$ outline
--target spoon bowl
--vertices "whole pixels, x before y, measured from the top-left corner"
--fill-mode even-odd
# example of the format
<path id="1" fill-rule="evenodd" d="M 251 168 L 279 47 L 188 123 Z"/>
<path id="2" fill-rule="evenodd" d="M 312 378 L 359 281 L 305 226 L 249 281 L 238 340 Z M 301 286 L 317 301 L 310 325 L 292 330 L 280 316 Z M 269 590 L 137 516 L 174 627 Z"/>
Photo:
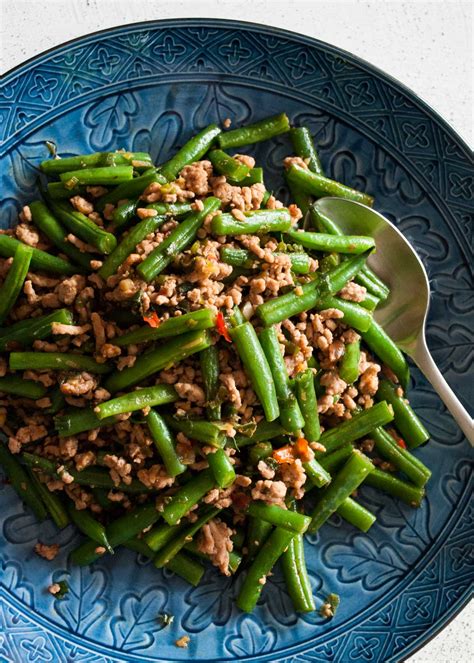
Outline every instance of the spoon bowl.
<path id="1" fill-rule="evenodd" d="M 360 203 L 336 197 L 326 197 L 316 201 L 315 206 L 318 211 L 332 220 L 344 233 L 372 236 L 376 243 L 376 251 L 369 257 L 368 264 L 379 277 L 390 286 L 390 294 L 387 301 L 377 307 L 374 313 L 374 318 L 385 330 L 402 350 L 413 359 L 437 392 L 463 431 L 470 443 L 474 446 L 474 422 L 449 386 L 432 359 L 426 344 L 425 327 L 429 309 L 430 290 L 428 276 L 421 260 L 412 246 L 399 230 L 380 213 Z"/>

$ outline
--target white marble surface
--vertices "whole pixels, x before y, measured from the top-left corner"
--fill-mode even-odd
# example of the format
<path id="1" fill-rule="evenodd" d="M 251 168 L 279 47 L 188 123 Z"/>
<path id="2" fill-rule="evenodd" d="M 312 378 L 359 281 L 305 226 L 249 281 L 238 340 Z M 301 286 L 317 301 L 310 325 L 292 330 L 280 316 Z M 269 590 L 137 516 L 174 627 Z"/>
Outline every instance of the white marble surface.
<path id="1" fill-rule="evenodd" d="M 432 2 L 413 0 L 409 2 L 378 0 L 373 2 L 333 0 L 237 0 L 202 0 L 165 2 L 161 0 L 0 0 L 2 15 L 2 41 L 1 50 L 2 70 L 5 71 L 42 51 L 72 38 L 112 26 L 151 19 L 181 17 L 207 17 L 230 18 L 270 24 L 319 38 L 356 54 L 389 73 L 412 89 L 442 115 L 471 146 L 474 142 L 474 125 L 472 115 L 472 44 L 473 2 L 457 0 L 439 0 Z M 409 659 L 409 663 L 469 663 L 474 660 L 473 632 L 474 622 L 474 604 L 470 605 L 434 639 Z"/>

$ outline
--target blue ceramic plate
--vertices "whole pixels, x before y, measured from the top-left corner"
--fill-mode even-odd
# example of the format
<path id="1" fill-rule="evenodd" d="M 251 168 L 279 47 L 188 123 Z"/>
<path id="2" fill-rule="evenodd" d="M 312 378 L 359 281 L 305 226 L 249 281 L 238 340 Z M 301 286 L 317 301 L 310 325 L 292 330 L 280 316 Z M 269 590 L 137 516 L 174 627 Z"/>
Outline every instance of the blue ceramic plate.
<path id="1" fill-rule="evenodd" d="M 45 156 L 45 140 L 54 140 L 68 154 L 122 148 L 150 151 L 156 162 L 164 160 L 191 135 L 209 123 L 231 118 L 235 126 L 283 111 L 295 122 L 309 125 L 329 176 L 376 194 L 377 208 L 398 224 L 424 258 L 433 288 L 428 338 L 437 363 L 454 388 L 467 399 L 472 388 L 470 330 L 474 329 L 470 258 L 470 244 L 473 179 L 468 149 L 449 127 L 412 93 L 364 62 L 316 40 L 275 29 L 243 23 L 195 19 L 144 23 L 109 30 L 79 39 L 37 57 L 7 75 L 0 91 L 0 131 L 5 142 L 2 172 L 2 224 L 15 224 L 20 206 L 36 195 L 37 166 Z M 308 567 L 318 602 L 331 591 L 342 595 L 336 618 L 328 622 L 316 614 L 296 617 L 278 572 L 269 579 L 254 615 L 243 615 L 233 606 L 239 581 L 219 578 L 210 568 L 198 589 L 123 550 L 89 568 L 72 568 L 66 560 L 75 538 L 71 527 L 58 534 L 50 523 L 39 526 L 8 487 L 1 483 L 2 525 L 0 541 L 0 660 L 19 662 L 235 660 L 252 661 L 399 661 L 422 645 L 461 609 L 468 597 L 473 576 L 472 543 L 472 508 L 469 504 L 469 448 L 458 428 L 422 376 L 414 369 L 411 396 L 415 408 L 432 433 L 432 440 L 418 454 L 434 472 L 423 507 L 415 511 L 370 489 L 363 489 L 363 502 L 377 514 L 377 522 L 366 536 L 335 519 L 307 543 Z M 254 150 L 275 191 L 281 186 L 281 161 L 292 149 L 283 136 Z M 38 540 L 61 543 L 61 553 L 52 564 L 36 557 L 32 546 Z M 54 600 L 45 590 L 52 580 L 67 579 L 71 590 L 65 601 Z M 173 625 L 163 628 L 156 619 L 162 611 L 175 615 Z M 186 632 L 192 637 L 188 650 L 175 648 L 174 641 Z"/>

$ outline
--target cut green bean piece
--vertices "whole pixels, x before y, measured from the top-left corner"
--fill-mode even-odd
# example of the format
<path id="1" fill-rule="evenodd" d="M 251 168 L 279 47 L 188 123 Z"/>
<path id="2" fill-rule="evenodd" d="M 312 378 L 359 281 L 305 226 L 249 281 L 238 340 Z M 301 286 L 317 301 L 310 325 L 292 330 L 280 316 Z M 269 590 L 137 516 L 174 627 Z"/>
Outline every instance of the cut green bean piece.
<path id="1" fill-rule="evenodd" d="M 77 273 L 78 268 L 62 258 L 57 257 L 39 249 L 33 248 L 30 267 L 34 271 L 43 271 L 49 273 L 67 276 Z M 8 258 L 14 256 L 18 246 L 23 244 L 18 240 L 10 236 L 0 234 L 0 257 Z"/>
<path id="2" fill-rule="evenodd" d="M 336 511 L 342 518 L 362 531 L 367 532 L 376 520 L 375 515 L 350 497 L 347 497 L 337 509 Z"/>
<path id="3" fill-rule="evenodd" d="M 345 461 L 352 455 L 353 447 L 351 443 L 346 443 L 331 453 L 318 458 L 318 461 L 323 468 L 331 475 L 338 470 Z"/>
<path id="4" fill-rule="evenodd" d="M 0 327 L 9 314 L 22 290 L 32 257 L 32 247 L 23 244 L 19 244 L 16 249 L 13 259 L 0 291 Z"/>
<path id="5" fill-rule="evenodd" d="M 249 450 L 248 454 L 248 458 L 251 465 L 257 466 L 260 461 L 265 459 L 272 455 L 273 451 L 273 447 L 270 441 L 263 441 L 252 445 Z"/>
<path id="6" fill-rule="evenodd" d="M 156 552 L 163 548 L 168 543 L 176 537 L 187 525 L 187 523 L 181 523 L 177 525 L 170 525 L 165 522 L 161 522 L 144 534 L 143 539 L 152 551 Z"/>
<path id="7" fill-rule="evenodd" d="M 0 393 L 14 395 L 35 400 L 41 399 L 46 395 L 47 391 L 45 387 L 42 384 L 32 380 L 25 380 L 18 376 L 10 376 L 0 377 Z"/>
<path id="8" fill-rule="evenodd" d="M 288 181 L 298 186 L 304 191 L 317 197 L 330 196 L 336 196 L 364 204 L 372 208 L 374 200 L 373 197 L 365 193 L 351 188 L 341 183 L 330 179 L 294 164 L 290 166 L 287 172 Z"/>
<path id="9" fill-rule="evenodd" d="M 204 470 L 179 489 L 170 499 L 164 507 L 162 514 L 165 521 L 170 525 L 175 525 L 211 490 L 215 487 L 215 482 L 214 478 L 209 470 Z"/>
<path id="10" fill-rule="evenodd" d="M 140 389 L 127 393 L 115 398 L 104 402 L 95 407 L 94 411 L 101 421 L 107 418 L 134 411 L 141 410 L 146 408 L 173 402 L 177 400 L 178 396 L 173 386 L 166 384 L 158 384 L 153 386 Z"/>
<path id="11" fill-rule="evenodd" d="M 154 559 L 154 564 L 158 569 L 169 564 L 169 563 L 174 557 L 184 546 L 202 527 L 219 513 L 220 509 L 214 508 L 206 508 L 204 512 L 200 515 L 194 523 L 188 526 L 175 538 L 158 551 Z"/>
<path id="12" fill-rule="evenodd" d="M 401 500 L 410 506 L 419 507 L 424 496 L 425 492 L 423 487 L 415 486 L 394 476 L 389 473 L 375 468 L 372 473 L 364 480 L 366 484 L 385 492 Z"/>
<path id="13" fill-rule="evenodd" d="M 49 197 L 53 200 L 68 200 L 72 197 L 78 195 L 82 196 L 86 195 L 86 187 L 77 185 L 72 188 L 67 188 L 63 182 L 49 182 L 46 190 Z"/>
<path id="14" fill-rule="evenodd" d="M 30 508 L 39 520 L 44 520 L 47 516 L 47 511 L 35 487 L 17 458 L 9 450 L 4 442 L 0 440 L 0 464 L 4 469 L 11 485 L 25 504 Z"/>
<path id="15" fill-rule="evenodd" d="M 249 516 L 249 521 L 246 540 L 247 558 L 250 560 L 254 559 L 258 551 L 265 542 L 273 528 L 273 526 L 267 521 Z"/>
<path id="16" fill-rule="evenodd" d="M 285 551 L 288 547 L 295 533 L 283 528 L 275 528 L 266 541 L 260 549 L 249 570 L 237 598 L 237 606 L 242 610 L 246 612 L 252 612 L 256 605 L 261 593 L 266 578 L 279 558 Z"/>
<path id="17" fill-rule="evenodd" d="M 214 169 L 220 174 L 231 180 L 239 183 L 250 174 L 250 167 L 222 151 L 223 150 L 215 149 L 209 152 L 208 157 L 212 164 Z"/>
<path id="18" fill-rule="evenodd" d="M 160 173 L 169 181 L 174 180 L 183 168 L 187 165 L 201 159 L 209 149 L 214 142 L 216 138 L 221 132 L 220 128 L 216 124 L 211 124 L 191 139 L 168 161 L 159 168 Z"/>
<path id="19" fill-rule="evenodd" d="M 281 560 L 286 586 L 293 603 L 295 610 L 299 612 L 310 612 L 314 610 L 315 606 L 311 584 L 307 571 L 304 553 L 304 539 L 302 535 L 296 535 L 290 542 L 288 548 L 283 554 Z M 295 500 L 287 507 L 293 511 L 297 510 Z"/>
<path id="20" fill-rule="evenodd" d="M 320 160 L 315 148 L 311 134 L 307 127 L 299 127 L 290 129 L 290 136 L 293 146 L 296 155 L 304 159 L 307 164 L 309 169 L 313 172 L 322 175 L 324 174 L 322 168 Z"/>
<path id="21" fill-rule="evenodd" d="M 206 412 L 208 417 L 211 421 L 220 420 L 221 416 L 221 405 L 218 399 L 218 395 L 220 383 L 219 377 L 220 373 L 219 358 L 219 353 L 216 345 L 212 345 L 199 353 L 200 364 L 202 379 L 206 400 Z"/>
<path id="22" fill-rule="evenodd" d="M 48 175 L 59 175 L 65 172 L 78 169 L 110 166 L 133 165 L 137 168 L 148 168 L 153 165 L 149 154 L 144 152 L 133 152 L 118 151 L 114 152 L 99 152 L 86 155 L 81 155 L 69 157 L 44 160 L 40 165 L 41 170 Z"/>
<path id="23" fill-rule="evenodd" d="M 259 167 L 255 167 L 250 169 L 250 171 L 248 175 L 238 182 L 231 178 L 227 178 L 227 180 L 230 184 L 235 185 L 242 187 L 246 186 L 249 187 L 257 183 L 262 183 L 262 185 L 264 181 L 263 174 L 263 168 Z"/>
<path id="24" fill-rule="evenodd" d="M 73 324 L 73 320 L 71 312 L 66 309 L 59 309 L 49 314 L 21 321 L 12 325 L 5 329 L 0 330 L 0 351 L 5 351 L 10 345 L 13 347 L 32 345 L 35 340 L 43 340 L 52 334 L 52 323 Z"/>
<path id="25" fill-rule="evenodd" d="M 409 369 L 407 363 L 403 354 L 400 350 L 378 323 L 373 320 L 368 330 L 362 333 L 363 340 L 377 357 L 392 370 L 399 379 L 403 388 L 406 389 L 409 381 Z"/>
<path id="26" fill-rule="evenodd" d="M 221 202 L 218 198 L 210 197 L 203 202 L 203 209 L 192 213 L 185 218 L 168 236 L 165 240 L 158 245 L 137 268 L 137 272 L 145 281 L 150 282 L 170 264 L 176 256 L 188 246 L 194 239 L 200 227 L 208 215 L 216 211 L 220 208 Z"/>
<path id="27" fill-rule="evenodd" d="M 132 228 L 107 258 L 99 270 L 98 274 L 105 280 L 117 272 L 120 267 L 126 260 L 129 256 L 136 248 L 138 244 L 150 234 L 155 232 L 165 221 L 166 217 L 155 216 L 155 217 L 146 218 Z"/>
<path id="28" fill-rule="evenodd" d="M 302 534 L 306 531 L 311 521 L 309 517 L 292 510 L 285 509 L 273 504 L 269 504 L 259 501 L 250 502 L 248 513 L 252 516 L 266 521 L 277 527 L 281 527 L 289 530 L 295 533 Z"/>
<path id="29" fill-rule="evenodd" d="M 296 394 L 301 412 L 302 412 L 304 420 L 303 431 L 305 439 L 310 443 L 318 441 L 321 435 L 317 400 L 314 383 L 314 373 L 310 367 L 296 376 L 295 383 Z"/>
<path id="30" fill-rule="evenodd" d="M 423 487 L 427 482 L 431 475 L 431 471 L 408 451 L 400 446 L 391 435 L 382 428 L 377 428 L 369 434 L 375 445 L 376 452 L 389 462 L 405 475 L 412 482 L 419 487 Z"/>
<path id="31" fill-rule="evenodd" d="M 150 184 L 155 183 L 164 183 L 167 181 L 154 168 L 150 168 L 140 176 L 120 184 L 113 189 L 102 196 L 94 203 L 95 208 L 98 212 L 102 212 L 107 204 L 116 205 L 119 201 L 127 199 L 133 199 L 141 195 Z"/>
<path id="32" fill-rule="evenodd" d="M 341 360 L 339 370 L 339 376 L 348 384 L 352 384 L 359 378 L 359 365 L 361 353 L 360 352 L 360 339 L 357 340 L 345 345 L 344 354 Z"/>
<path id="33" fill-rule="evenodd" d="M 41 482 L 37 474 L 33 470 L 32 468 L 27 468 L 27 472 L 35 488 L 52 520 L 59 529 L 63 529 L 71 522 L 66 509 L 59 495 L 55 492 L 49 490 L 46 484 Z"/>
<path id="34" fill-rule="evenodd" d="M 154 328 L 147 326 L 124 334 L 111 340 L 112 343 L 121 347 L 132 344 L 144 343 L 174 336 L 178 336 L 191 331 L 198 331 L 214 327 L 215 323 L 215 316 L 213 311 L 209 309 L 199 309 L 199 310 L 170 318 L 160 323 L 158 327 Z"/>
<path id="35" fill-rule="evenodd" d="M 147 424 L 156 447 L 166 468 L 168 475 L 173 477 L 183 473 L 187 468 L 180 460 L 175 448 L 175 443 L 171 433 L 163 417 L 154 410 L 151 410 L 146 417 Z"/>
<path id="36" fill-rule="evenodd" d="M 254 328 L 249 322 L 239 325 L 229 331 L 231 337 L 255 392 L 264 411 L 267 421 L 273 421 L 279 417 L 280 411 L 274 382 L 271 370 Z"/>
<path id="37" fill-rule="evenodd" d="M 360 332 L 367 332 L 371 325 L 373 320 L 371 312 L 356 303 L 337 297 L 327 296 L 318 300 L 315 306 L 317 310 L 337 309 L 343 313 L 343 317 L 339 319 L 345 324 L 355 329 Z"/>
<path id="38" fill-rule="evenodd" d="M 223 446 L 225 442 L 225 434 L 224 429 L 215 422 L 210 422 L 205 420 L 191 419 L 176 416 L 164 415 L 164 418 L 168 426 L 192 439 L 214 447 L 219 448 Z"/>
<path id="39" fill-rule="evenodd" d="M 286 231 L 285 236 L 291 240 L 311 250 L 325 252 L 332 252 L 350 254 L 359 254 L 375 247 L 375 242 L 373 238 L 368 236 L 354 235 L 344 235 L 340 236 L 329 234 L 301 231 Z"/>
<path id="40" fill-rule="evenodd" d="M 260 264 L 256 256 L 247 250 L 224 246 L 220 250 L 221 259 L 226 263 L 236 267 L 243 267 L 249 269 L 256 267 Z M 290 260 L 292 270 L 296 273 L 301 274 L 305 274 L 309 273 L 311 264 L 311 259 L 309 255 L 305 253 L 287 253 L 279 252 L 275 254 L 277 257 L 284 256 Z"/>
<path id="41" fill-rule="evenodd" d="M 233 439 L 233 443 L 240 449 L 246 446 L 272 439 L 282 435 L 286 432 L 278 420 L 270 422 L 262 420 L 249 435 L 243 434 L 237 434 Z"/>
<path id="42" fill-rule="evenodd" d="M 329 473 L 315 458 L 310 461 L 303 463 L 303 467 L 308 478 L 315 487 L 320 488 L 330 483 L 331 479 L 331 475 Z"/>
<path id="43" fill-rule="evenodd" d="M 99 546 L 103 546 L 109 553 L 113 554 L 114 552 L 108 540 L 105 527 L 100 523 L 86 510 L 77 510 L 74 504 L 70 503 L 68 505 L 68 512 L 71 519 L 78 529 L 89 538 L 96 542 Z"/>
<path id="44" fill-rule="evenodd" d="M 373 469 L 373 465 L 369 459 L 358 451 L 354 450 L 351 456 L 329 485 L 320 496 L 311 514 L 312 519 L 308 530 L 312 533 L 317 531 L 326 521 L 357 488 L 367 477 Z"/>
<path id="45" fill-rule="evenodd" d="M 236 477 L 236 473 L 234 467 L 229 458 L 223 449 L 217 449 L 215 452 L 207 454 L 206 459 L 208 461 L 209 467 L 214 477 L 216 484 L 221 488 L 225 488 L 231 485 L 234 481 Z"/>
<path id="46" fill-rule="evenodd" d="M 204 573 L 204 567 L 199 562 L 183 552 L 179 552 L 173 558 L 165 567 L 180 577 L 193 586 L 198 586 Z M 137 538 L 133 538 L 121 545 L 126 548 L 141 554 L 150 559 L 154 559 L 154 553 L 146 544 L 143 539 Z"/>
<path id="47" fill-rule="evenodd" d="M 131 181 L 133 177 L 133 166 L 112 166 L 108 167 L 87 168 L 60 173 L 60 178 L 66 188 L 73 188 L 79 185 L 103 185 L 110 186 L 122 184 L 124 182 Z"/>
<path id="48" fill-rule="evenodd" d="M 45 204 L 40 201 L 35 201 L 29 205 L 34 223 L 52 242 L 60 251 L 69 257 L 72 261 L 86 270 L 91 271 L 91 260 L 95 260 L 97 256 L 86 252 L 82 252 L 67 239 L 68 234 L 63 227 L 57 220 Z"/>
<path id="49" fill-rule="evenodd" d="M 77 408 L 65 414 L 56 416 L 54 418 L 55 427 L 59 437 L 67 437 L 115 423 L 116 417 L 100 420 L 92 408 Z"/>
<path id="50" fill-rule="evenodd" d="M 234 148 L 256 143 L 267 140 L 273 137 L 289 131 L 290 127 L 289 121 L 286 114 L 282 113 L 243 127 L 221 133 L 218 138 L 219 144 L 222 149 Z"/>
<path id="51" fill-rule="evenodd" d="M 376 396 L 377 400 L 385 400 L 392 406 L 394 413 L 394 421 L 395 425 L 400 432 L 405 442 L 410 449 L 416 448 L 428 440 L 430 435 L 405 398 L 397 394 L 397 387 L 387 380 L 383 380 L 379 383 L 379 387 Z"/>
<path id="52" fill-rule="evenodd" d="M 170 367 L 189 356 L 202 350 L 210 345 L 211 341 L 206 331 L 192 331 L 170 340 L 157 349 L 138 357 L 134 365 L 121 371 L 114 372 L 106 381 L 105 388 L 111 393 L 133 386 L 166 367 Z"/>
<path id="53" fill-rule="evenodd" d="M 211 224 L 211 230 L 214 235 L 222 236 L 227 235 L 260 234 L 264 234 L 269 232 L 286 231 L 291 227 L 292 219 L 289 211 L 285 207 L 273 210 L 259 210 L 244 212 L 245 220 L 239 220 L 230 213 L 222 213 L 213 217 Z"/>
<path id="54" fill-rule="evenodd" d="M 285 430 L 291 432 L 297 432 L 304 426 L 305 422 L 299 403 L 290 387 L 288 374 L 281 350 L 276 327 L 268 327 L 261 331 L 258 337 L 271 371 L 280 409 L 280 421 Z"/>
<path id="55" fill-rule="evenodd" d="M 351 419 L 347 420 L 335 427 L 324 432 L 321 436 L 319 441 L 326 449 L 326 453 L 329 453 L 348 442 L 352 442 L 369 434 L 373 429 L 386 424 L 393 420 L 393 412 L 386 402 L 383 401 L 370 408 L 353 415 Z"/>
<path id="56" fill-rule="evenodd" d="M 369 311 L 373 312 L 376 308 L 380 302 L 380 298 L 367 291 L 364 296 L 364 299 L 357 303 L 362 307 Z"/>
<path id="57" fill-rule="evenodd" d="M 85 215 L 75 210 L 67 202 L 47 200 L 48 206 L 61 223 L 74 235 L 83 241 L 97 249 L 101 254 L 109 254 L 115 249 L 117 242 L 114 235 L 105 231 L 97 225 Z"/>
<path id="58" fill-rule="evenodd" d="M 78 371 L 86 371 L 96 374 L 103 374 L 110 372 L 110 367 L 106 364 L 99 364 L 93 357 L 89 356 L 71 353 L 49 352 L 36 352 L 11 352 L 9 359 L 9 366 L 11 370 L 55 370 Z"/>

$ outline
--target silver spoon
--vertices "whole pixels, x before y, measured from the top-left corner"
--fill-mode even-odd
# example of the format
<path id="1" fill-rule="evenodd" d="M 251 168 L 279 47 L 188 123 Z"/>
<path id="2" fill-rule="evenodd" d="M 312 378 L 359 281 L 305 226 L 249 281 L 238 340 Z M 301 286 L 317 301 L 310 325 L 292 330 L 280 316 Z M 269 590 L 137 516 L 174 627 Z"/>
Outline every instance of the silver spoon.
<path id="1" fill-rule="evenodd" d="M 429 308 L 430 290 L 428 277 L 422 262 L 409 242 L 393 224 L 381 214 L 362 204 L 335 197 L 326 197 L 317 201 L 316 206 L 318 211 L 330 218 L 347 234 L 360 234 L 375 237 L 377 250 L 370 257 L 368 263 L 375 273 L 389 285 L 391 290 L 390 296 L 384 305 L 376 308 L 374 317 L 402 350 L 412 358 L 436 391 L 469 441 L 474 447 L 474 422 L 454 393 L 435 364 L 426 344 L 425 327 Z"/>

